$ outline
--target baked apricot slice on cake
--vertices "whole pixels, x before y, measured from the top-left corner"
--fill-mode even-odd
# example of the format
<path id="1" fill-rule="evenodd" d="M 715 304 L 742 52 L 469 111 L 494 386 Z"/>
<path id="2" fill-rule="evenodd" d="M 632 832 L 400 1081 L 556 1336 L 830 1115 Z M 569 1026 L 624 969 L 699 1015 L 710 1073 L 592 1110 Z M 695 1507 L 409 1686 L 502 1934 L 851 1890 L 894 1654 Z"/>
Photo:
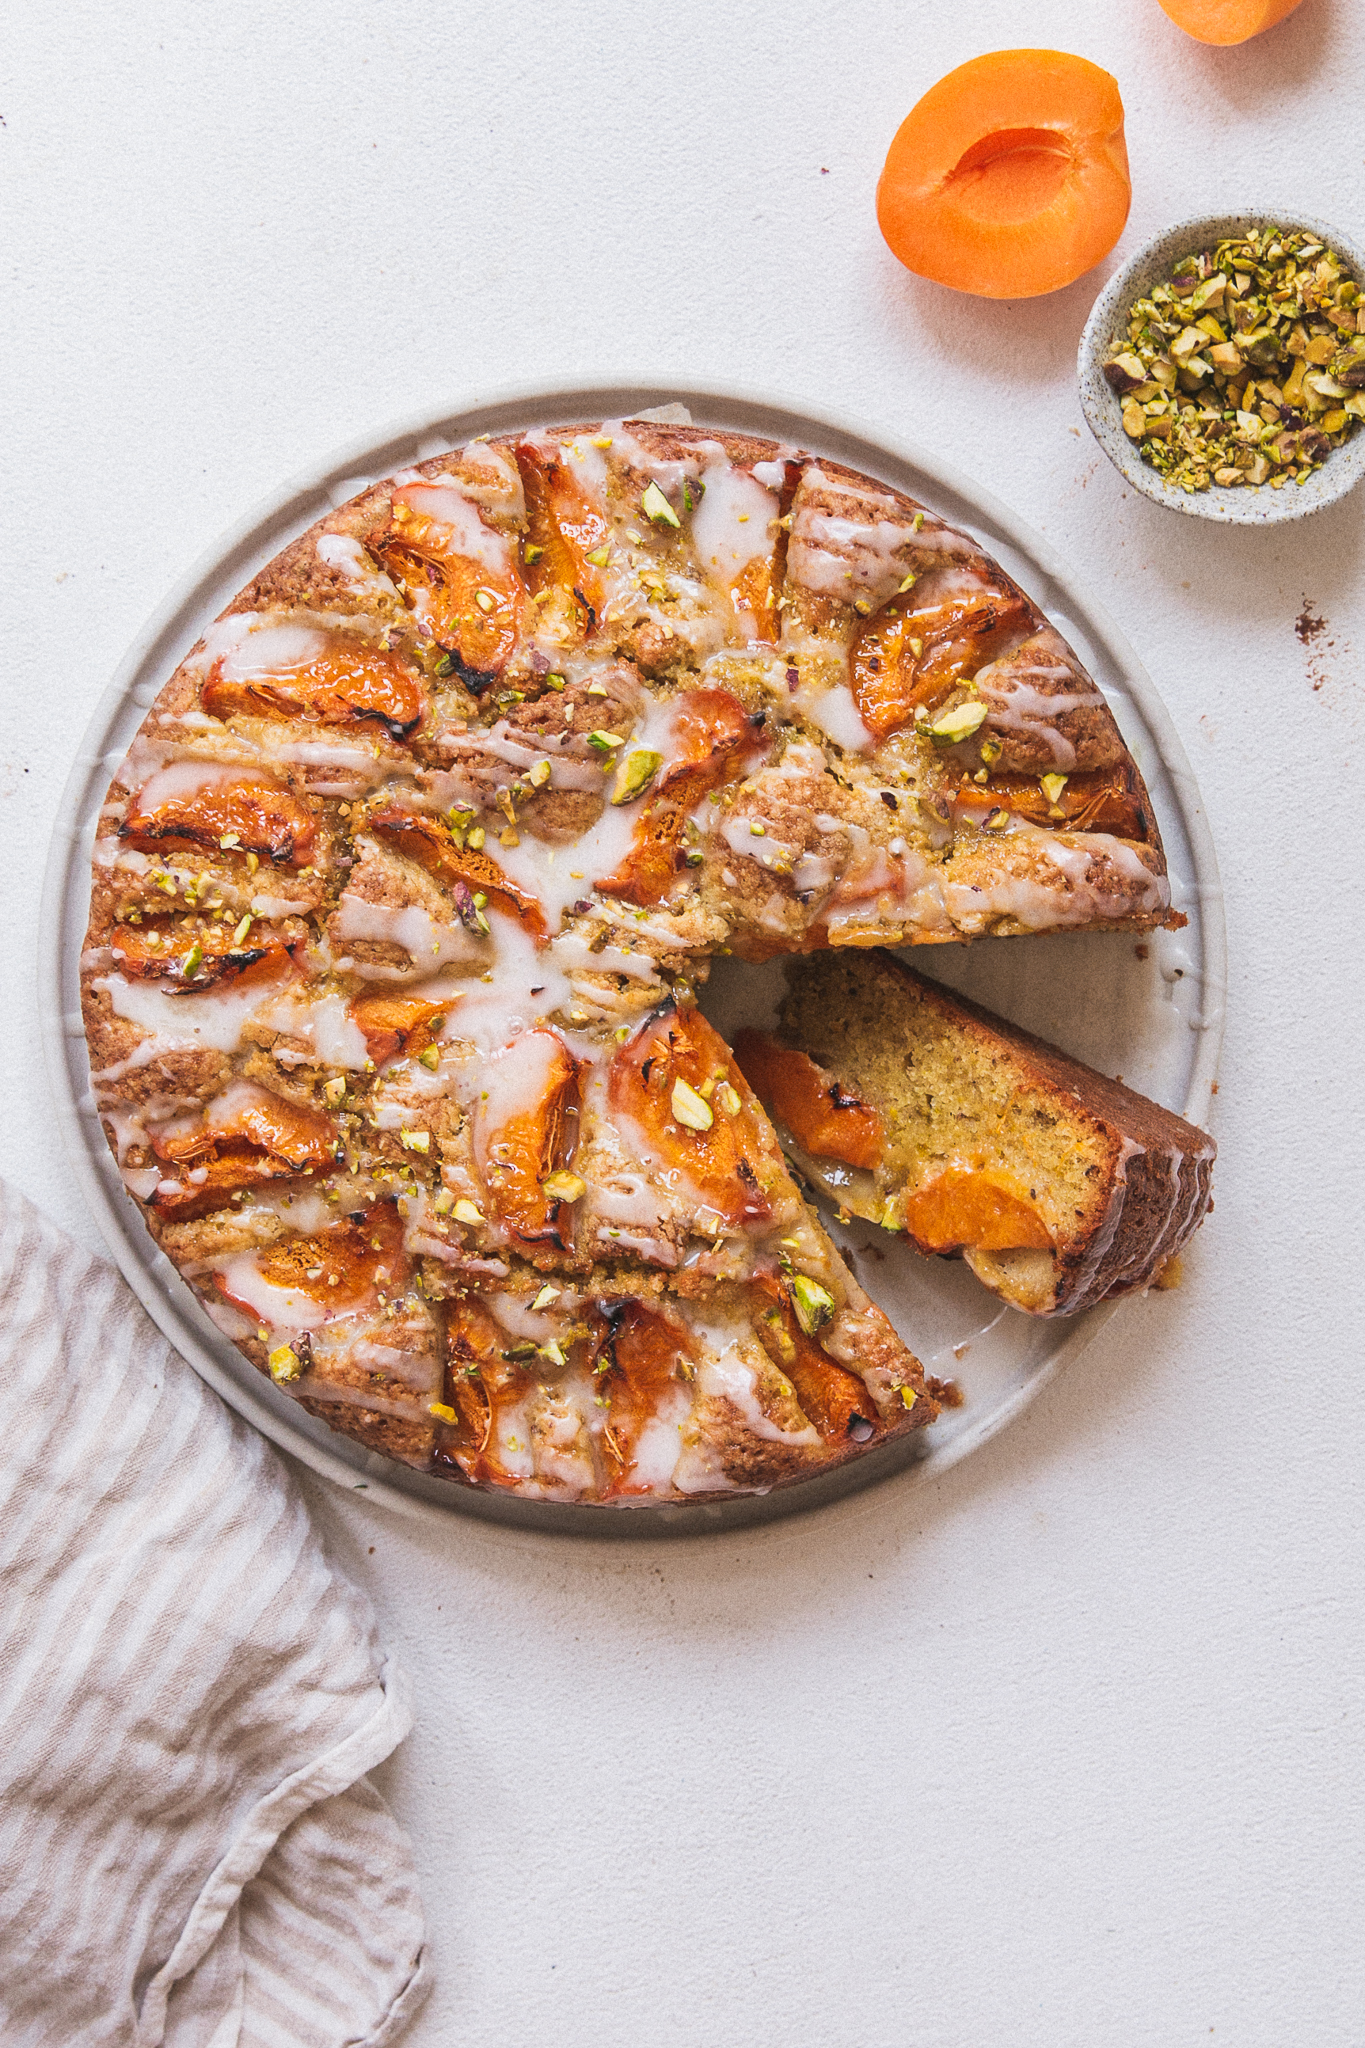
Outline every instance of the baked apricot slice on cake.
<path id="1" fill-rule="evenodd" d="M 877 217 L 886 242 L 903 265 L 922 276 L 961 291 L 992 298 L 1024 298 L 1059 290 L 1089 270 L 1112 249 L 1126 223 L 1131 197 L 1122 103 L 1115 78 L 1089 61 L 1055 50 L 1010 50 L 985 54 L 955 69 L 931 88 L 904 119 L 892 142 L 877 190 Z"/>
<path id="2" fill-rule="evenodd" d="M 1148 1286 L 1188 1240 L 1207 1210 L 1215 1144 L 1186 1121 L 907 968 L 887 953 L 827 956 L 791 965 L 777 1034 L 741 1036 L 736 1050 L 798 1168 L 849 1212 L 909 1236 L 924 1252 L 962 1255 L 980 1279 L 1011 1305 L 1039 1315 L 1068 1312 Z M 843 1144 L 838 1127 L 842 1100 L 876 1116 L 882 1134 L 880 1147 Z"/>

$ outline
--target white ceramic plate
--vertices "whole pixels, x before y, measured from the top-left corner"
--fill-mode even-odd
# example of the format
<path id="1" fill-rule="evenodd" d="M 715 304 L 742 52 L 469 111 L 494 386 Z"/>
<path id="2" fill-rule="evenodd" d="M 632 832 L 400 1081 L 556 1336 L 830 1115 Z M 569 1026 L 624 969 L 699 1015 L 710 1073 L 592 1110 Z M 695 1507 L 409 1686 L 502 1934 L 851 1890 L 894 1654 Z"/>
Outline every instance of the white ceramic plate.
<path id="1" fill-rule="evenodd" d="M 470 1514 L 522 1528 L 627 1537 L 719 1531 L 820 1505 L 900 1470 L 902 1485 L 944 1470 L 999 1429 L 1125 1305 L 1103 1305 L 1073 1319 L 1043 1322 L 1001 1307 L 960 1262 L 924 1258 L 868 1225 L 832 1226 L 875 1297 L 929 1369 L 957 1378 L 967 1398 L 929 1431 L 888 1445 L 849 1465 L 764 1496 L 621 1511 L 484 1494 L 387 1461 L 338 1436 L 259 1375 L 214 1326 L 151 1236 L 123 1186 L 94 1108 L 80 1014 L 78 962 L 88 911 L 91 842 L 107 783 L 153 698 L 196 639 L 252 575 L 309 525 L 376 479 L 481 434 L 626 415 L 680 400 L 699 424 L 745 429 L 792 442 L 903 488 L 970 533 L 1012 574 L 1075 647 L 1109 700 L 1148 784 L 1165 840 L 1175 904 L 1190 920 L 1180 933 L 1062 935 L 917 949 L 914 964 L 1200 1123 L 1206 1118 L 1222 1038 L 1226 940 L 1216 861 L 1196 784 L 1170 718 L 1130 646 L 1041 540 L 984 491 L 922 451 L 838 415 L 792 410 L 759 393 L 625 384 L 605 387 L 504 392 L 462 409 L 409 421 L 373 441 L 347 448 L 258 507 L 189 572 L 140 634 L 97 709 L 70 777 L 45 879 L 40 980 L 45 1046 L 68 1154 L 116 1261 L 156 1322 L 205 1380 L 268 1437 L 338 1483 L 419 1515 Z M 718 960 L 703 1005 L 723 1032 L 768 1021 L 782 970 Z"/>

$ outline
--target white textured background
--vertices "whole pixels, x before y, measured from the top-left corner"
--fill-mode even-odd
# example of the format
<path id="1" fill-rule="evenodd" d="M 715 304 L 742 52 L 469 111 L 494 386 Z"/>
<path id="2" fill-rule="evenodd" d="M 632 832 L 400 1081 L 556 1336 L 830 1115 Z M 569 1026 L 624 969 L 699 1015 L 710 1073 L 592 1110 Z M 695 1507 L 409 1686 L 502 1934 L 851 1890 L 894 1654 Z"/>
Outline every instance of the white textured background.
<path id="1" fill-rule="evenodd" d="M 128 640 L 191 559 L 282 477 L 394 417 L 513 380 L 689 375 L 759 384 L 899 430 L 979 476 L 1071 558 L 1134 641 L 1168 701 L 1205 793 L 1227 885 L 1233 985 L 1216 1127 L 1219 1199 L 1178 1292 L 1132 1305 L 1011 1432 L 930 1488 L 886 1487 L 830 1517 L 702 1544 L 600 1548 L 405 1524 L 307 1481 L 320 1521 L 376 1601 L 418 1688 L 419 1728 L 381 1777 L 417 1844 L 440 1979 L 412 2046 L 855 2048 L 1166 2048 L 1190 2042 L 1354 2048 L 1364 2038 L 1361 1581 L 1362 895 L 1361 494 L 1296 531 L 1201 528 L 1126 492 L 1084 430 L 1072 380 L 1078 331 L 1110 264 L 1055 298 L 1004 307 L 949 294 L 900 272 L 876 234 L 872 186 L 893 129 L 929 82 L 979 50 L 1032 43 L 1076 50 L 1115 71 L 1127 106 L 1135 208 L 1117 257 L 1181 214 L 1271 200 L 1362 230 L 1365 22 L 1351 0 L 1317 0 L 1241 51 L 1194 45 L 1147 0 L 857 0 L 764 7 L 735 0 L 169 4 L 12 0 L 0 38 L 0 201 L 7 217 L 0 867 L 5 887 L 0 1166 L 72 1232 L 93 1237 L 53 1134 L 33 1016 L 39 869 L 76 739 Z"/>

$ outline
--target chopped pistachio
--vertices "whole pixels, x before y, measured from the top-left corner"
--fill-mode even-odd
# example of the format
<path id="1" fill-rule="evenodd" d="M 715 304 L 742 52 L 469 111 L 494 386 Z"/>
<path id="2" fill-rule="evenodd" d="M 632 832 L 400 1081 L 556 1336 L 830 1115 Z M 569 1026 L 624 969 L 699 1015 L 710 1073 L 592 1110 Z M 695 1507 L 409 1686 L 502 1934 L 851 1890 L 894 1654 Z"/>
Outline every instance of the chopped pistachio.
<path id="1" fill-rule="evenodd" d="M 1069 777 L 1066 774 L 1053 772 L 1040 777 L 1040 786 L 1050 805 L 1057 806 Z"/>
<path id="2" fill-rule="evenodd" d="M 451 1212 L 455 1221 L 468 1226 L 481 1225 L 484 1221 L 482 1213 L 472 1200 L 466 1198 L 455 1201 Z"/>
<path id="3" fill-rule="evenodd" d="M 585 558 L 592 565 L 601 568 L 606 568 L 610 557 L 610 544 L 605 542 L 596 549 L 589 552 Z"/>
<path id="4" fill-rule="evenodd" d="M 648 787 L 662 764 L 662 754 L 656 751 L 642 749 L 631 752 L 621 763 L 611 798 L 612 805 L 621 805 L 640 797 Z"/>
<path id="5" fill-rule="evenodd" d="M 561 1290 L 547 1282 L 538 1292 L 531 1305 L 532 1311 L 542 1311 L 559 1298 Z"/>
<path id="6" fill-rule="evenodd" d="M 341 1103 L 345 1095 L 347 1083 L 342 1076 L 333 1076 L 325 1083 L 322 1090 L 324 1101 L 331 1107 L 335 1107 Z"/>
<path id="7" fill-rule="evenodd" d="M 739 1114 L 742 1107 L 742 1098 L 732 1084 L 724 1080 L 716 1087 L 712 1100 L 715 1107 L 728 1117 L 733 1118 Z"/>
<path id="8" fill-rule="evenodd" d="M 902 1384 L 899 1390 L 904 1407 L 908 1410 L 913 1408 L 917 1399 L 916 1391 L 906 1385 Z"/>
<path id="9" fill-rule="evenodd" d="M 567 1362 L 566 1355 L 558 1341 L 553 1339 L 538 1347 L 536 1355 L 553 1365 L 562 1368 Z"/>
<path id="10" fill-rule="evenodd" d="M 985 721 L 989 714 L 989 707 L 982 701 L 959 704 L 925 725 L 925 729 L 932 740 L 941 745 L 956 744 L 971 737 Z"/>
<path id="11" fill-rule="evenodd" d="M 1338 255 L 1298 230 L 1266 229 L 1228 238 L 1179 260 L 1167 280 L 1129 307 L 1124 338 L 1115 340 L 1103 369 L 1121 404 L 1122 425 L 1145 459 L 1170 485 L 1193 493 L 1215 485 L 1281 488 L 1290 476 L 1302 482 L 1355 430 L 1357 414 L 1345 403 L 1345 385 L 1365 381 L 1365 351 L 1358 377 L 1343 376 L 1344 332 L 1355 342 L 1360 288 Z"/>
<path id="12" fill-rule="evenodd" d="M 679 1124 L 698 1131 L 705 1131 L 711 1128 L 714 1122 L 714 1115 L 709 1105 L 698 1092 L 681 1076 L 674 1081 L 671 1097 L 672 1113 Z"/>
<path id="13" fill-rule="evenodd" d="M 479 609 L 485 613 L 491 612 L 494 608 L 496 600 L 492 594 L 486 590 L 481 589 L 475 592 L 475 602 Z"/>
<path id="14" fill-rule="evenodd" d="M 457 1411 L 451 1405 L 438 1401 L 428 1403 L 429 1413 L 442 1422 L 453 1425 L 458 1419 Z"/>
<path id="15" fill-rule="evenodd" d="M 454 1199 L 448 1189 L 442 1188 L 433 1199 L 433 1208 L 438 1215 L 446 1215 L 451 1212 Z"/>
<path id="16" fill-rule="evenodd" d="M 467 843 L 470 849 L 477 851 L 484 847 L 486 835 L 483 826 L 475 826 L 468 832 Z"/>
<path id="17" fill-rule="evenodd" d="M 557 692 L 563 692 L 566 686 L 566 677 L 561 673 L 551 671 L 544 676 L 545 685 L 551 690 Z"/>
<path id="18" fill-rule="evenodd" d="M 240 919 L 234 930 L 233 937 L 233 946 L 241 946 L 249 933 L 252 921 L 252 916 L 249 912 Z"/>
<path id="19" fill-rule="evenodd" d="M 188 979 L 195 974 L 203 961 L 204 955 L 201 943 L 196 939 L 185 956 L 181 966 L 182 977 Z"/>
<path id="20" fill-rule="evenodd" d="M 574 1203 L 581 1199 L 586 1189 L 586 1182 L 579 1176 L 567 1170 L 562 1169 L 550 1174 L 541 1184 L 542 1191 L 548 1199 L 555 1202 Z"/>
<path id="21" fill-rule="evenodd" d="M 279 1384 L 286 1384 L 298 1379 L 302 1372 L 302 1361 L 292 1344 L 283 1344 L 269 1351 L 267 1363 L 272 1379 Z"/>
<path id="22" fill-rule="evenodd" d="M 542 788 L 550 782 L 552 774 L 552 765 L 548 759 L 543 759 L 533 764 L 527 775 L 528 782 L 536 789 Z"/>
<path id="23" fill-rule="evenodd" d="M 806 1335 L 812 1336 L 831 1319 L 835 1311 L 834 1298 L 828 1289 L 805 1274 L 798 1273 L 793 1276 L 791 1283 L 792 1304 L 799 1323 Z"/>
<path id="24" fill-rule="evenodd" d="M 419 1063 L 427 1070 L 434 1072 L 439 1069 L 440 1061 L 440 1051 L 435 1045 L 427 1045 L 418 1056 Z"/>
<path id="25" fill-rule="evenodd" d="M 616 748 L 624 744 L 624 737 L 602 729 L 596 729 L 588 734 L 588 742 L 597 752 L 605 754 L 613 752 Z"/>
<path id="26" fill-rule="evenodd" d="M 641 497 L 641 509 L 651 521 L 669 525 L 676 529 L 680 527 L 680 520 L 658 484 L 651 480 Z"/>
<path id="27" fill-rule="evenodd" d="M 543 547 L 533 544 L 527 544 L 524 549 L 524 560 L 529 565 L 534 565 L 542 558 L 544 551 Z"/>
<path id="28" fill-rule="evenodd" d="M 430 1148 L 430 1131 L 419 1129 L 402 1128 L 399 1133 L 401 1146 L 406 1150 L 427 1153 Z"/>

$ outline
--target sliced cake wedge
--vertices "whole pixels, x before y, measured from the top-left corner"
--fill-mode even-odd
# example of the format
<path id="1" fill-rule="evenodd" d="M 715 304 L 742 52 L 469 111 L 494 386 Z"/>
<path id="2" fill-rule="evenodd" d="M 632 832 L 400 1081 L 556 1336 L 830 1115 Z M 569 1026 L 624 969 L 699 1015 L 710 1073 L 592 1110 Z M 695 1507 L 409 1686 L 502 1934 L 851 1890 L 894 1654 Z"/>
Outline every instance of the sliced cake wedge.
<path id="1" fill-rule="evenodd" d="M 772 1116 L 790 1157 L 811 1182 L 852 1213 L 909 1236 L 922 1252 L 963 1256 L 983 1283 L 1015 1307 L 1041 1316 L 1068 1313 L 1149 1286 L 1188 1240 L 1208 1209 L 1215 1142 L 1179 1116 L 911 970 L 889 953 L 831 954 L 790 963 L 778 1034 L 742 1031 L 734 1049 L 748 1081 Z"/>

